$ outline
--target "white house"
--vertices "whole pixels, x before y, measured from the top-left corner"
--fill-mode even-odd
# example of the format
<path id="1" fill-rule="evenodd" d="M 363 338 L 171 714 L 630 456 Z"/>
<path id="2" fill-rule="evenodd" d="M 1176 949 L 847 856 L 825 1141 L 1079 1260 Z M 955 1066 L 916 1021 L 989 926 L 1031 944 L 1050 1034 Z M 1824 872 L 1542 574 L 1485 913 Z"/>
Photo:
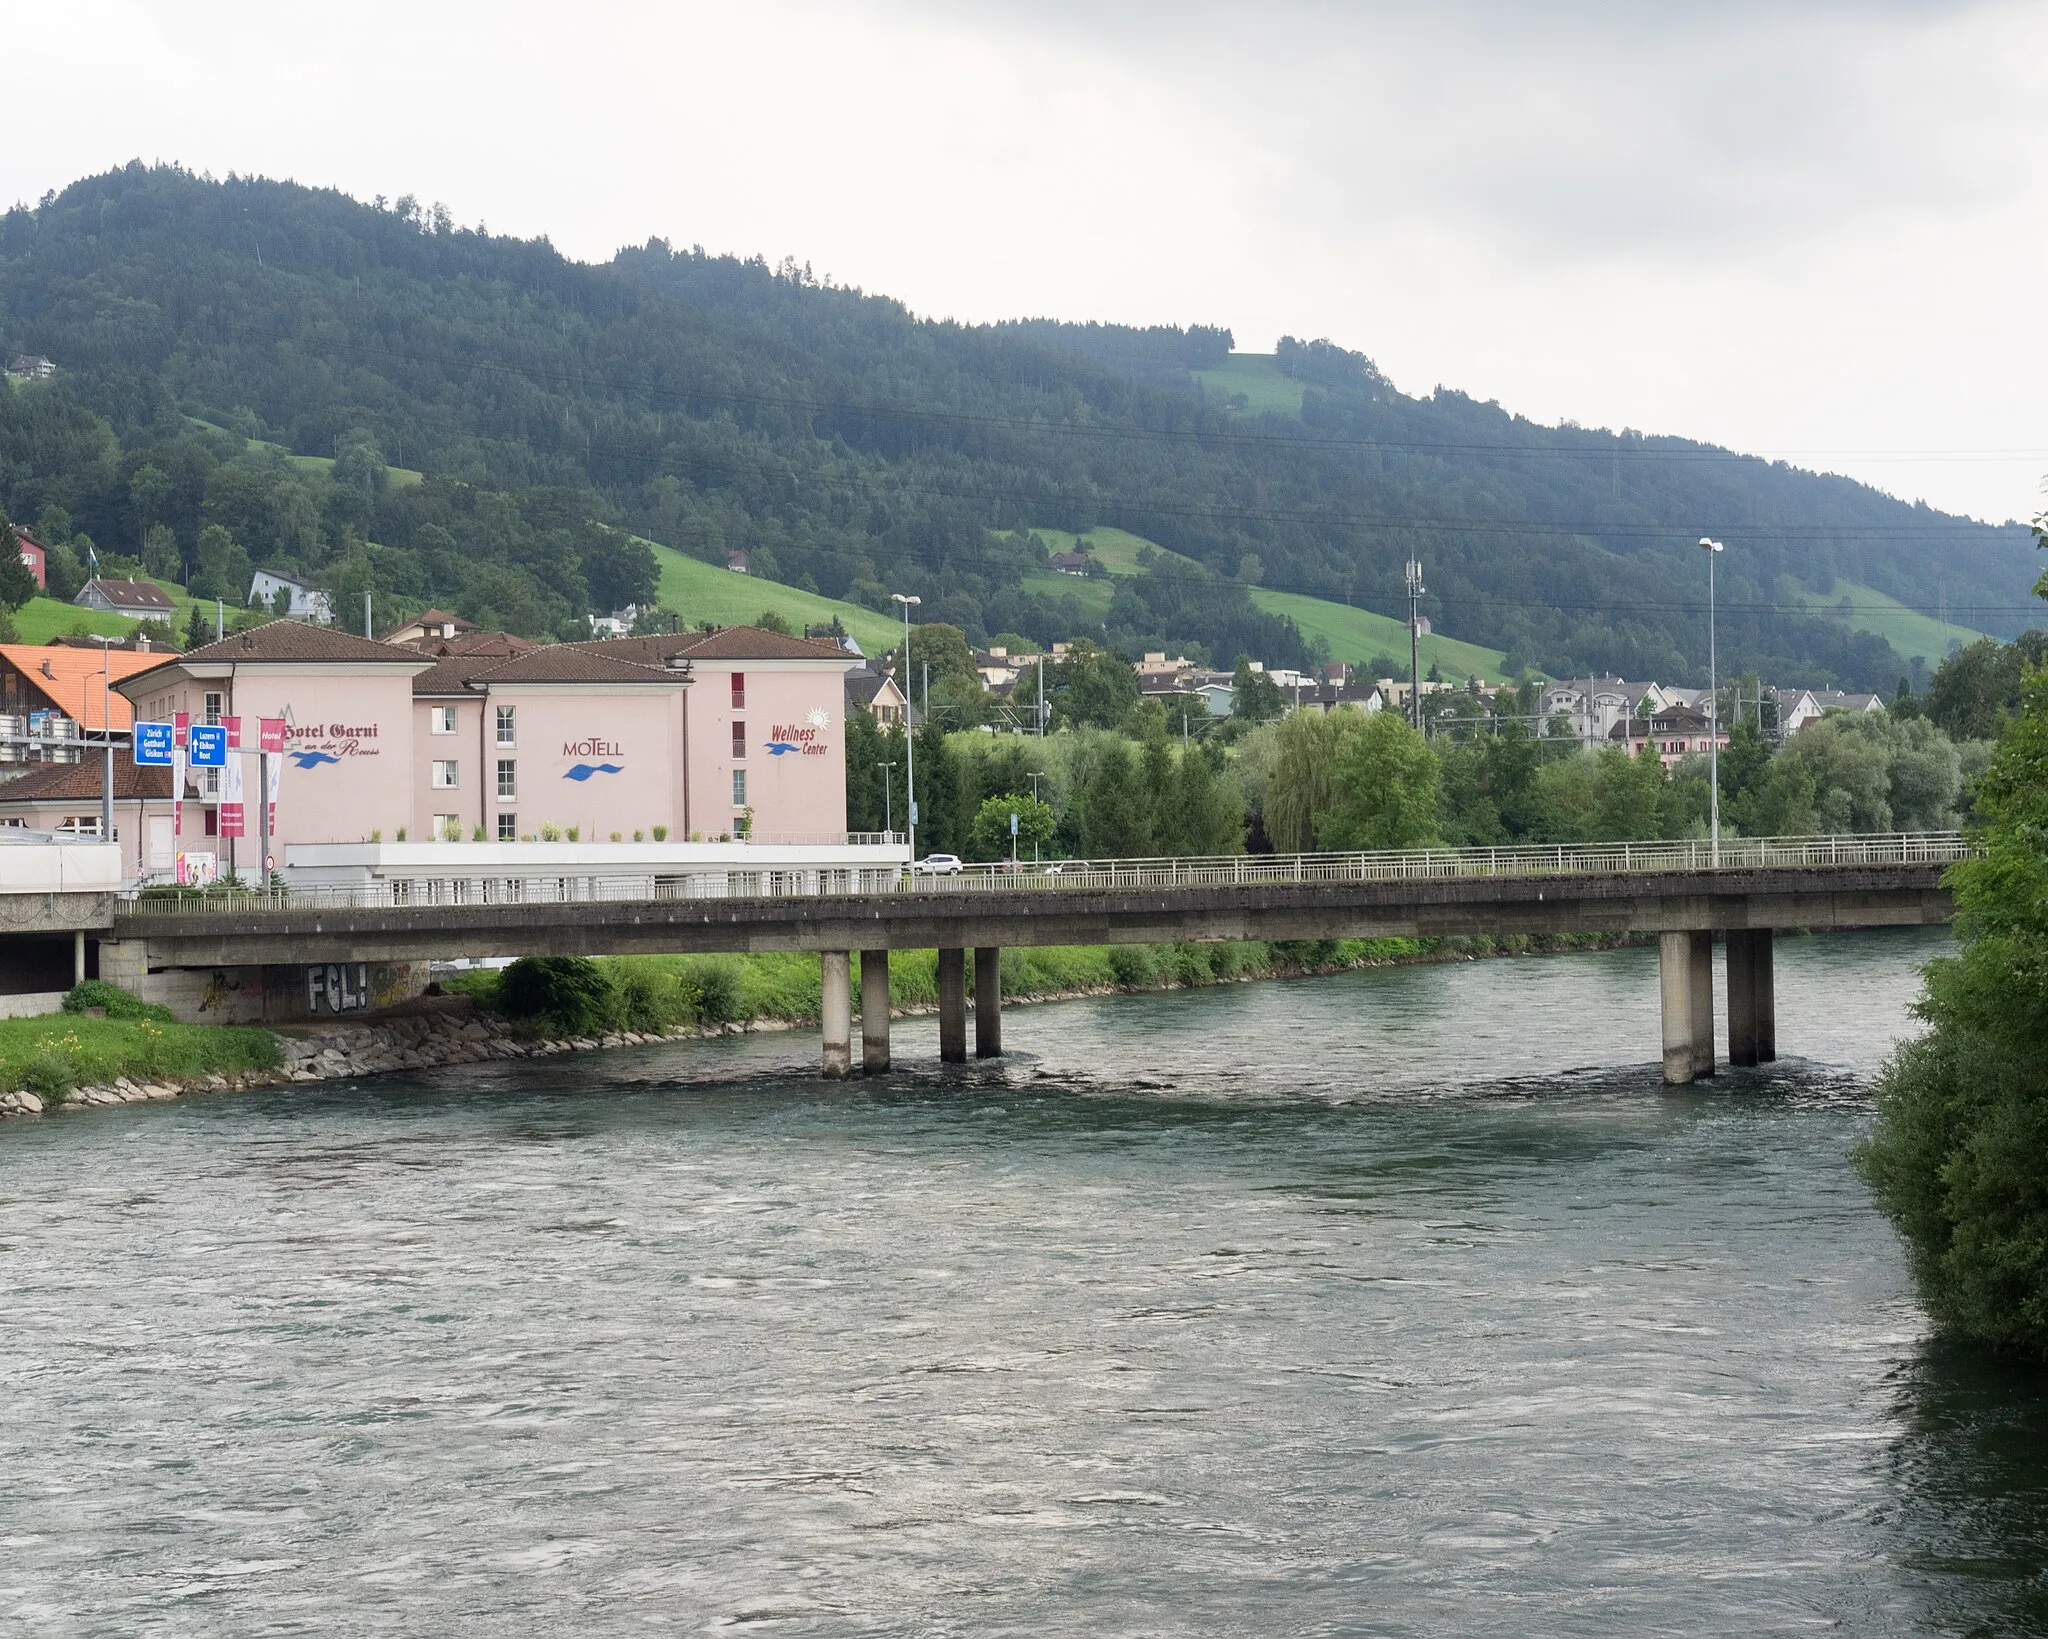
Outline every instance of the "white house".
<path id="1" fill-rule="evenodd" d="M 101 577 L 96 577 L 88 582 L 72 601 L 79 606 L 136 619 L 170 620 L 177 614 L 177 605 L 162 588 L 152 583 Z"/>
<path id="2" fill-rule="evenodd" d="M 330 594 L 298 578 L 280 571 L 259 568 L 254 575 L 246 603 L 251 606 L 260 601 L 270 605 L 275 615 L 323 624 L 332 624 L 333 612 Z"/>

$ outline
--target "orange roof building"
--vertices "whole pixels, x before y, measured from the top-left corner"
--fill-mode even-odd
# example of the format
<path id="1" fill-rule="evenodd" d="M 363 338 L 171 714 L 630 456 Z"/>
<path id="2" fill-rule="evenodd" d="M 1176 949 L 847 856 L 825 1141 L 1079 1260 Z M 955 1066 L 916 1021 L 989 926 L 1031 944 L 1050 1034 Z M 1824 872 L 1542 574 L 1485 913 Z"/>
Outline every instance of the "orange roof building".
<path id="1" fill-rule="evenodd" d="M 0 644 L 0 716 L 27 716 L 35 711 L 58 710 L 93 734 L 106 726 L 119 735 L 132 731 L 133 705 L 116 687 L 123 679 L 164 663 L 169 656 L 162 650 L 143 652 L 113 649 L 105 653 L 72 647 Z"/>

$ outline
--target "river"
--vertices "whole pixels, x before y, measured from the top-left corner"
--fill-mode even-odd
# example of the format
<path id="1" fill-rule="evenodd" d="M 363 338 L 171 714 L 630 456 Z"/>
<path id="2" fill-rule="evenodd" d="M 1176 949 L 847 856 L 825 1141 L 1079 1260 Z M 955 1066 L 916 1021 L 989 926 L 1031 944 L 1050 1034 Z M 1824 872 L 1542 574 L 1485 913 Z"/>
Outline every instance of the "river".
<path id="1" fill-rule="evenodd" d="M 2048 1400 L 2035 1373 L 1930 1343 L 1895 1239 L 1851 1169 L 1868 1089 L 1942 934 L 1905 932 L 1779 941 L 1780 1064 L 1675 1093 L 1659 1087 L 1653 950 L 1401 969 L 1011 1010 L 1008 1062 L 939 1074 L 932 1020 L 897 1025 L 902 1071 L 880 1083 L 821 1084 L 809 1031 L 83 1113 L 0 1128 L 0 1629 L 42 1635 L 686 1633 L 1432 1635 L 2048 1632 Z"/>

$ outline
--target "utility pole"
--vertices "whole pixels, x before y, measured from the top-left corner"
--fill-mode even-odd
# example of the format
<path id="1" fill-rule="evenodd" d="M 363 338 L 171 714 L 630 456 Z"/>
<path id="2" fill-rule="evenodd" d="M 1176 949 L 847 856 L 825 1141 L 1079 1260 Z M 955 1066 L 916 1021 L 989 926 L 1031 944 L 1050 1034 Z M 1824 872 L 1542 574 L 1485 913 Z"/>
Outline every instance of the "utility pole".
<path id="1" fill-rule="evenodd" d="M 1411 724 L 1420 734 L 1422 727 L 1419 662 L 1419 599 L 1424 591 L 1421 560 L 1412 556 L 1406 563 L 1406 584 L 1411 607 Z"/>
<path id="2" fill-rule="evenodd" d="M 1034 802 L 1038 801 L 1038 781 L 1043 778 L 1049 777 L 1042 771 L 1029 772 L 1027 776 L 1032 781 L 1032 795 Z M 1040 858 L 1040 844 L 1035 834 L 1034 839 L 1034 864 L 1038 863 Z"/>
<path id="3" fill-rule="evenodd" d="M 894 761 L 882 761 L 875 765 L 884 771 L 885 823 L 885 837 L 893 834 L 891 791 Z"/>
<path id="4" fill-rule="evenodd" d="M 1044 656 L 1042 652 L 1037 658 L 1037 735 L 1042 739 L 1045 729 L 1044 662 Z"/>
<path id="5" fill-rule="evenodd" d="M 904 629 L 901 674 L 905 704 L 907 812 L 907 835 L 913 872 L 916 858 L 916 832 L 917 810 L 914 779 L 914 730 L 909 720 L 908 675 L 911 654 L 910 611 L 922 601 L 919 597 L 892 593 L 892 600 L 903 607 Z"/>
<path id="6" fill-rule="evenodd" d="M 372 593 L 367 591 L 364 595 L 364 638 L 374 640 Z"/>
<path id="7" fill-rule="evenodd" d="M 1714 558 L 1725 550 L 1723 543 L 1702 536 L 1698 544 L 1707 554 L 1709 592 L 1710 688 L 1708 706 L 1710 773 L 1710 842 L 1712 862 L 1717 869 L 1719 864 L 1718 711 L 1717 659 L 1715 629 Z"/>

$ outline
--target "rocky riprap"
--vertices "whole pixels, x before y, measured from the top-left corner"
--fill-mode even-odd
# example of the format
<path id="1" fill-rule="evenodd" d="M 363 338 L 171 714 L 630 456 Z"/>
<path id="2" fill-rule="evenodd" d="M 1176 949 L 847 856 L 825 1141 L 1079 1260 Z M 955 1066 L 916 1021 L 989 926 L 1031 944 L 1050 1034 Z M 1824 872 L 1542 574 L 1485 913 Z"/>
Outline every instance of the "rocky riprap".
<path id="1" fill-rule="evenodd" d="M 120 1079 L 110 1084 L 77 1088 L 56 1101 L 26 1089 L 0 1093 L 0 1117 L 171 1099 L 187 1094 L 362 1077 L 467 1063 L 538 1057 L 652 1043 L 722 1032 L 681 1027 L 667 1032 L 616 1031 L 597 1036 L 554 1039 L 520 1039 L 505 1022 L 454 1011 L 436 1011 L 333 1027 L 316 1032 L 278 1034 L 282 1062 L 274 1069 L 202 1076 L 185 1082 Z"/>

